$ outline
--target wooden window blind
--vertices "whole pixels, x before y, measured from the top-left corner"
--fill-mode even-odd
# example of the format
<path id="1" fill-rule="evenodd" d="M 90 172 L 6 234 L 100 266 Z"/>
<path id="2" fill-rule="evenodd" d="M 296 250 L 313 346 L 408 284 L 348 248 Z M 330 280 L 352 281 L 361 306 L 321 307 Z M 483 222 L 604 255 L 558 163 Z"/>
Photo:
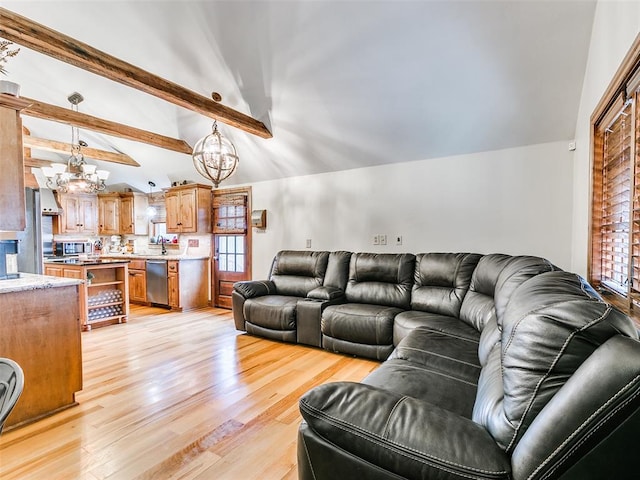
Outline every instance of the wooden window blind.
<path id="1" fill-rule="evenodd" d="M 247 195 L 241 194 L 225 194 L 223 195 L 214 195 L 213 200 L 214 220 L 213 233 L 220 234 L 242 234 L 247 232 Z"/>
<path id="2" fill-rule="evenodd" d="M 632 102 L 627 102 L 623 109 L 617 112 L 614 119 L 610 124 L 600 128 L 600 133 L 602 137 L 601 184 L 600 239 L 600 259 L 601 263 L 600 276 L 601 284 L 623 295 L 627 295 L 629 282 L 629 266 L 630 258 L 629 251 L 630 231 L 631 193 L 634 186 L 632 171 L 634 165 L 631 161 L 633 131 L 632 124 Z"/>

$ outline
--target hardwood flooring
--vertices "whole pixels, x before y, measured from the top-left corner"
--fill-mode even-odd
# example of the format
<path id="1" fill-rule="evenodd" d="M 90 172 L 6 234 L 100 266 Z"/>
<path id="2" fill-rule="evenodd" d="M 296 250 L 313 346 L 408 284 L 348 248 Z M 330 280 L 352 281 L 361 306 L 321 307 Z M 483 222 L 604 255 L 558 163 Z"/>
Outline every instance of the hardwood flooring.
<path id="1" fill-rule="evenodd" d="M 117 479 L 234 479 L 297 479 L 296 453 L 297 429 L 301 419 L 298 409 L 298 398 L 306 391 L 316 385 L 332 381 L 361 379 L 378 366 L 377 362 L 334 354 L 315 348 L 264 340 L 236 331 L 229 311 L 210 308 L 184 313 L 176 313 L 149 307 L 132 307 L 129 323 L 96 329 L 82 334 L 83 350 L 84 388 L 76 397 L 79 405 L 33 424 L 0 435 L 0 479 L 13 479 Z"/>

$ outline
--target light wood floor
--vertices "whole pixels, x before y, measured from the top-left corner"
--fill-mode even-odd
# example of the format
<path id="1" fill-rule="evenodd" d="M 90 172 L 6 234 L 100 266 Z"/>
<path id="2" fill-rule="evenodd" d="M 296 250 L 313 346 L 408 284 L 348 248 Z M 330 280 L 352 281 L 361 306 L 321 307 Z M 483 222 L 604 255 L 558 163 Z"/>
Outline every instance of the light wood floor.
<path id="1" fill-rule="evenodd" d="M 218 309 L 204 309 L 182 314 L 155 308 L 133 307 L 129 323 L 105 327 L 83 333 L 84 389 L 76 396 L 79 405 L 34 424 L 2 434 L 0 438 L 0 479 L 115 479 L 119 480 L 136 479 L 297 479 L 296 454 L 297 427 L 300 421 L 298 399 L 305 391 L 318 384 L 341 380 L 360 380 L 379 364 L 375 362 L 330 353 L 314 348 L 276 342 L 250 336 L 235 330 L 230 312 Z"/>

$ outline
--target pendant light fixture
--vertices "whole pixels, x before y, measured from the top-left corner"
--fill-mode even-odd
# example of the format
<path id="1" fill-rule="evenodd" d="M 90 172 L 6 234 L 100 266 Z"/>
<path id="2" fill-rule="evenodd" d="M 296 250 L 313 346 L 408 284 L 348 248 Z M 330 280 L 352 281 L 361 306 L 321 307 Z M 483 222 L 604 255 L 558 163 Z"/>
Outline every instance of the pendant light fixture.
<path id="1" fill-rule="evenodd" d="M 92 193 L 105 190 L 106 186 L 105 182 L 109 175 L 108 170 L 97 170 L 95 165 L 86 164 L 81 149 L 87 146 L 86 142 L 79 139 L 79 131 L 78 127 L 72 125 L 71 155 L 68 159 L 67 164 L 55 163 L 48 167 L 42 167 L 42 171 L 46 177 L 48 187 L 62 192 L 79 193 Z M 71 105 L 72 111 L 78 112 L 78 104 L 84 100 L 81 94 L 74 92 L 67 98 Z"/>
<path id="2" fill-rule="evenodd" d="M 212 133 L 199 140 L 196 144 L 192 153 L 194 165 L 199 174 L 213 182 L 215 188 L 217 188 L 221 182 L 232 175 L 235 171 L 238 165 L 239 159 L 236 152 L 235 146 L 225 137 L 219 131 L 215 120 L 212 127 Z"/>

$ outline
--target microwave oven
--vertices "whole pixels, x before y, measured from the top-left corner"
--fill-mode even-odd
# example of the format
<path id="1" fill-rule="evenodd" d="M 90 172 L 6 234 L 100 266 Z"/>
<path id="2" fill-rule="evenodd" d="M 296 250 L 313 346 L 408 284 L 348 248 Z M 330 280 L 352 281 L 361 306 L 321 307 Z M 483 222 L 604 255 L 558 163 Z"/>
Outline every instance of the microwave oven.
<path id="1" fill-rule="evenodd" d="M 86 254 L 88 255 L 93 253 L 93 246 L 92 242 L 69 242 L 64 241 L 60 242 L 56 242 L 55 247 L 55 256 L 76 256 L 82 254 Z"/>

